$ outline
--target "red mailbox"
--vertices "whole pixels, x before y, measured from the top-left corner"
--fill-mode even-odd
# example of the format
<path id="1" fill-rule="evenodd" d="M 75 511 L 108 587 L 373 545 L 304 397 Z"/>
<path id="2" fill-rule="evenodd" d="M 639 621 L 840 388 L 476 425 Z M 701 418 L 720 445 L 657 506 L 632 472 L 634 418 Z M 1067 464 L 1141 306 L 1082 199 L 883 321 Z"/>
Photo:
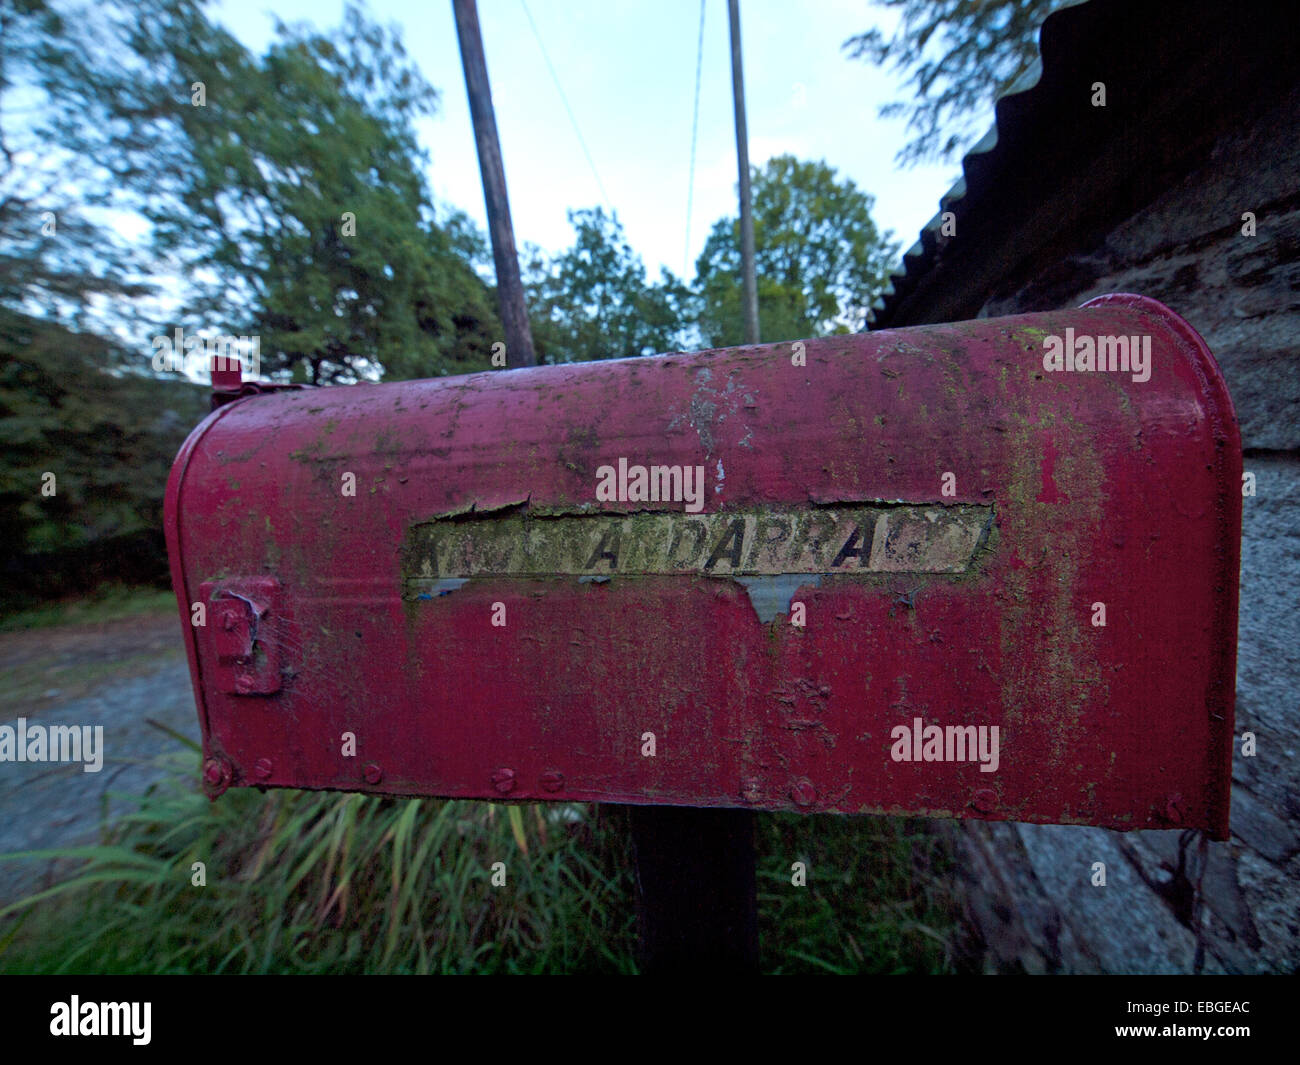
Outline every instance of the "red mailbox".
<path id="1" fill-rule="evenodd" d="M 211 790 L 254 785 L 459 797 L 962 816 L 1117 828 L 1199 827 L 1226 839 L 1233 721 L 1241 485 L 1240 435 L 1222 378 L 1203 342 L 1182 319 L 1148 298 L 1114 295 L 1068 311 L 706 352 L 478 374 L 448 379 L 245 394 L 213 411 L 182 447 L 168 485 L 166 522 L 173 577 L 184 618 Z"/>

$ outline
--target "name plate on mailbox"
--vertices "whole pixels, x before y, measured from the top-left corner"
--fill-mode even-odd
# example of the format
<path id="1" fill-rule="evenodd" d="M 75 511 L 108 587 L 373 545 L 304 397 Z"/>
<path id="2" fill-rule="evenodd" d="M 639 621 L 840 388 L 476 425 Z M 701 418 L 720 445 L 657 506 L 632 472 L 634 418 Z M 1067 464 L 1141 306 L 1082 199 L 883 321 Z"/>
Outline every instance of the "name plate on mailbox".
<path id="1" fill-rule="evenodd" d="M 1241 496 L 1240 438 L 1216 362 L 1188 324 L 1151 299 L 1116 295 L 1068 311 L 698 353 L 486 373 L 459 378 L 252 394 L 219 408 L 195 430 L 178 456 L 167 491 L 167 535 L 205 743 L 205 778 L 214 795 L 230 785 L 320 788 L 410 795 L 917 814 L 1136 828 L 1197 826 L 1226 839 L 1232 741 Z"/>
<path id="2" fill-rule="evenodd" d="M 527 514 L 450 523 L 432 522 L 414 527 L 409 581 L 480 576 L 623 576 L 695 573 L 707 575 L 848 574 L 871 572 L 964 572 L 992 528 L 992 507 L 958 505 L 757 510 L 749 513 L 725 512 L 692 516 L 668 512 L 624 516 L 600 514 L 535 518 Z"/>

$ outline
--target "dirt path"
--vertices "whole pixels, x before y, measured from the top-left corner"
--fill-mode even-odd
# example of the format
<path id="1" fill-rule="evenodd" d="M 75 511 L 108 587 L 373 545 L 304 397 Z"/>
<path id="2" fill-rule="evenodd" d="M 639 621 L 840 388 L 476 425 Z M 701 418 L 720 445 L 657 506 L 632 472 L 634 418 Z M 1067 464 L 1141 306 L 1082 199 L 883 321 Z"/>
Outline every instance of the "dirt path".
<path id="1" fill-rule="evenodd" d="M 87 773 L 82 763 L 0 761 L 0 852 L 62 847 L 97 841 L 102 820 L 128 806 L 120 796 L 139 794 L 163 774 L 153 762 L 159 755 L 182 748 L 179 742 L 148 723 L 149 718 L 198 742 L 198 726 L 177 614 L 170 612 L 96 624 L 73 625 L 0 635 L 0 725 L 16 726 L 20 716 L 30 724 L 103 727 L 103 769 Z M 48 872 L 49 862 L 0 862 L 0 900 L 10 900 L 40 885 Z"/>

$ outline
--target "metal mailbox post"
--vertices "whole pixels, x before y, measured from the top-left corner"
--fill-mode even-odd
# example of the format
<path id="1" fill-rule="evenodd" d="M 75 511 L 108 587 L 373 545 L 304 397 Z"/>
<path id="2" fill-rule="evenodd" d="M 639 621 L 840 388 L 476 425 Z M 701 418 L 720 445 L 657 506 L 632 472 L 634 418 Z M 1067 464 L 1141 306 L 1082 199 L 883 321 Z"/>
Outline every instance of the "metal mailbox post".
<path id="1" fill-rule="evenodd" d="M 214 797 L 229 786 L 290 787 L 515 801 L 599 801 L 663 807 L 905 814 L 1137 828 L 1198 828 L 1227 839 L 1241 506 L 1241 439 L 1216 362 L 1192 328 L 1158 302 L 1121 294 L 1066 311 L 697 353 L 485 373 L 450 379 L 269 392 L 226 379 L 221 403 L 182 446 L 167 489 L 166 525 L 174 585 L 187 622 L 190 665 L 205 745 L 205 780 Z"/>

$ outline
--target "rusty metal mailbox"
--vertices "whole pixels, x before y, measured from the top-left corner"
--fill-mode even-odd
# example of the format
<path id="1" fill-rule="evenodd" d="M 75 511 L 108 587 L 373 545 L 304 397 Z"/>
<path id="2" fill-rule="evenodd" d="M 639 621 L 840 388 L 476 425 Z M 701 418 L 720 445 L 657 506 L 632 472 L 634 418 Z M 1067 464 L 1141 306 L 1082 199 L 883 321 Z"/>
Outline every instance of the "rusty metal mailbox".
<path id="1" fill-rule="evenodd" d="M 1200 337 L 1174 313 L 1144 297 L 1113 296 L 1067 311 L 698 353 L 486 373 L 451 379 L 249 393 L 216 409 L 191 435 L 177 458 L 167 493 L 167 535 L 204 739 L 207 786 L 283 786 L 453 797 L 915 814 L 1139 828 L 1199 827 L 1226 839 L 1233 721 L 1241 485 L 1240 435 L 1221 375 Z"/>

